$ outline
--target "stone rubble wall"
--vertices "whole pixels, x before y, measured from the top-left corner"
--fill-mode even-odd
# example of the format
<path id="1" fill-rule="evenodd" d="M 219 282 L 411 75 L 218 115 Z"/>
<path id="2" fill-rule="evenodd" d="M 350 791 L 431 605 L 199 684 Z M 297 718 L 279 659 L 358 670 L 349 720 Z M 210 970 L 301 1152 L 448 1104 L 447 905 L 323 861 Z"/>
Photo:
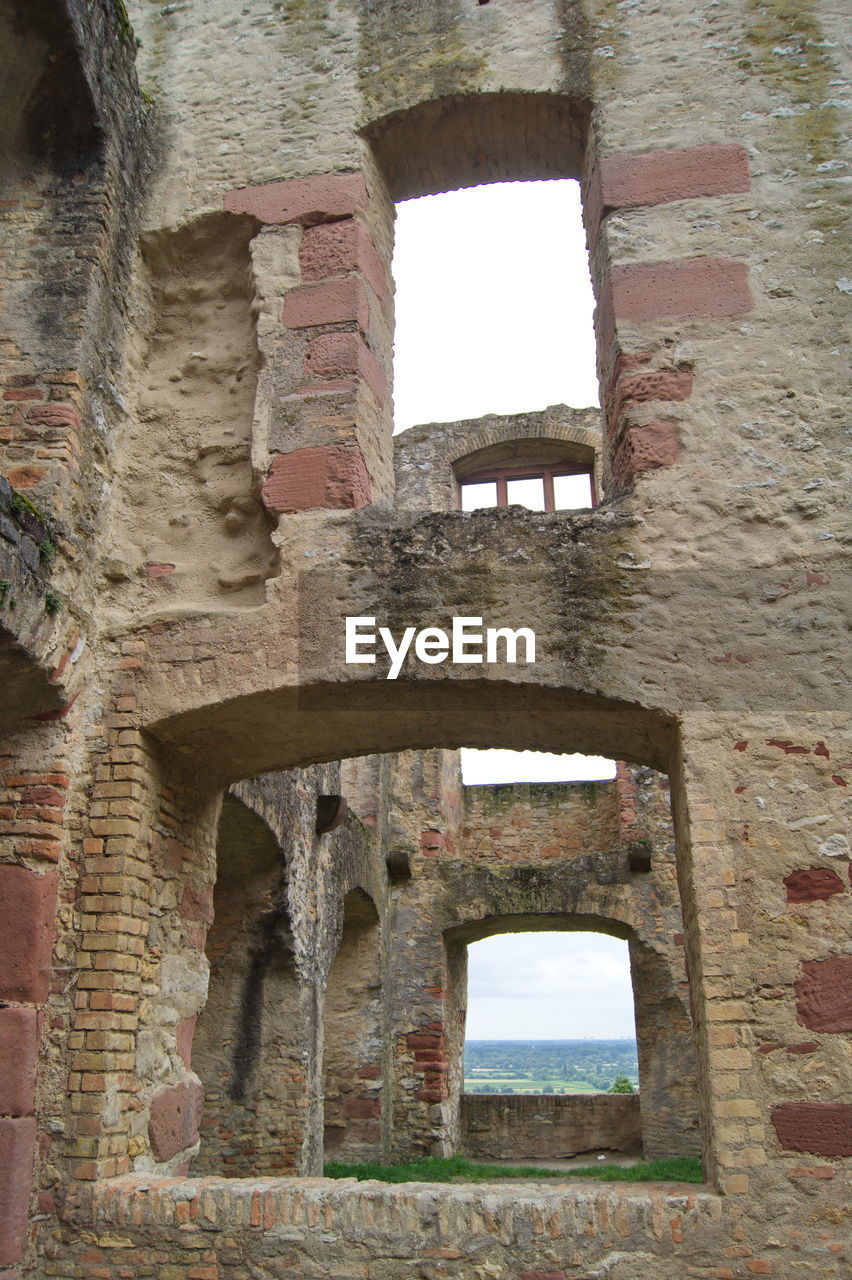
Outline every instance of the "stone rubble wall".
<path id="1" fill-rule="evenodd" d="M 495 1096 L 464 1095 L 461 1104 L 461 1151 L 469 1157 L 518 1162 L 529 1160 L 564 1159 L 585 1153 L 612 1152 L 635 1153 L 643 1148 L 642 1120 L 638 1096 L 600 1094 L 596 1095 L 555 1096 L 535 1095 Z"/>

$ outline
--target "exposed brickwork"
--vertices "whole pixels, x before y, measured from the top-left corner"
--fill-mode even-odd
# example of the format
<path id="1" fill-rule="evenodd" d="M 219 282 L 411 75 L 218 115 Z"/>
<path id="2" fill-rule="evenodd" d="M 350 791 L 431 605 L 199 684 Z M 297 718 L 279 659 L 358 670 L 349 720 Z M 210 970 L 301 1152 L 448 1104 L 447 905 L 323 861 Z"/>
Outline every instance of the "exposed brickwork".
<path id="1" fill-rule="evenodd" d="M 349 444 L 305 449 L 275 456 L 263 490 L 263 501 L 273 513 L 296 512 L 312 508 L 358 508 L 370 503 L 370 485 L 363 457 L 357 445 Z"/>
<path id="2" fill-rule="evenodd" d="M 837 956 L 822 960 L 810 960 L 803 962 L 801 976 L 796 983 L 796 1003 L 797 1019 L 801 1024 L 813 1030 L 841 1033 L 852 1031 L 852 957 Z"/>

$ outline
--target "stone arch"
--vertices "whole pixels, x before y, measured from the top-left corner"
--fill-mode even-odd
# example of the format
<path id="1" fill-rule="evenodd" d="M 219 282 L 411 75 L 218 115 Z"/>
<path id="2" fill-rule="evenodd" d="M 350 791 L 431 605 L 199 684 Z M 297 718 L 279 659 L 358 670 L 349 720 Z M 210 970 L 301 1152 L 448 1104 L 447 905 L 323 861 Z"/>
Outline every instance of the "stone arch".
<path id="1" fill-rule="evenodd" d="M 504 933 L 559 932 L 599 932 L 628 941 L 639 1066 L 642 1149 L 647 1159 L 700 1154 L 700 1146 L 695 1048 L 687 995 L 681 990 L 662 949 L 648 936 L 629 903 L 608 898 L 601 912 L 581 910 L 594 904 L 581 900 L 579 912 L 557 910 L 505 915 L 495 914 L 468 919 L 444 931 L 447 960 L 449 1025 L 463 1025 L 466 1006 L 467 944 Z M 448 1035 L 450 1102 L 457 1108 L 461 1103 L 461 1056 L 464 1037 Z"/>
<path id="2" fill-rule="evenodd" d="M 384 178 L 392 201 L 469 186 L 504 181 L 581 177 L 590 111 L 586 98 L 547 92 L 480 93 L 431 97 L 405 109 L 390 112 L 372 122 L 361 131 Z"/>
<path id="3" fill-rule="evenodd" d="M 184 710 L 149 722 L 148 732 L 170 752 L 197 765 L 207 777 L 231 781 L 261 773 L 347 757 L 431 747 L 493 747 L 600 754 L 669 772 L 677 738 L 674 717 L 662 711 L 555 685 L 448 677 L 444 679 L 355 680 L 340 663 L 342 682 L 241 692 L 235 678 L 230 698 L 215 696 L 214 671 L 200 701 L 198 686 L 169 689 L 171 703 L 184 701 Z M 160 691 L 151 687 L 152 703 Z"/>
<path id="4" fill-rule="evenodd" d="M 381 923 L 374 901 L 362 888 L 353 888 L 342 899 L 342 927 L 339 945 L 328 975 L 324 1006 L 324 1145 L 326 1157 L 352 1160 L 376 1158 L 381 1152 L 382 1126 L 383 1059 L 381 993 Z"/>

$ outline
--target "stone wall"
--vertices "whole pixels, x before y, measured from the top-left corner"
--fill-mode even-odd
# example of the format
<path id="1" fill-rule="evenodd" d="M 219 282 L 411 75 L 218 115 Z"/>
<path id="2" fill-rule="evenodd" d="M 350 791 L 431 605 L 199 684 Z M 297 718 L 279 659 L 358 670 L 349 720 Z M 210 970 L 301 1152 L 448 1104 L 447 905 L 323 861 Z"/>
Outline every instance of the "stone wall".
<path id="1" fill-rule="evenodd" d="M 0 1267 L 28 1277 L 116 1277 L 127 1271 L 327 1274 L 330 1267 L 396 1277 L 401 1261 L 428 1272 L 567 1276 L 591 1268 L 613 1279 L 843 1275 L 852 1107 L 846 1049 L 850 886 L 843 407 L 846 367 L 838 355 L 849 291 L 841 206 L 845 52 L 839 7 L 828 0 L 668 0 L 665 6 L 604 0 L 296 2 L 262 6 L 193 0 L 174 5 L 46 0 L 36 5 L 0 4 L 0 176 L 3 186 L 0 471 L 55 528 L 50 587 L 61 607 L 46 620 L 20 544 L 8 538 L 22 609 L 0 608 L 3 651 L 20 694 L 3 729 L 0 949 L 9 981 L 0 1047 L 10 1088 L 0 1116 Z M 634 970 L 659 953 L 646 876 L 608 853 L 536 864 L 463 861 L 450 846 L 462 812 L 443 765 L 423 769 L 422 807 L 404 801 L 411 758 L 464 745 L 587 751 L 658 770 L 671 779 L 676 855 L 666 872 L 682 903 L 682 939 L 666 950 L 665 974 L 685 966 L 639 1037 L 645 1072 L 668 1007 L 694 1026 L 704 1167 L 711 1190 L 474 1192 L 167 1178 L 192 1154 L 197 1091 L 176 1033 L 203 1006 L 221 795 L 232 783 L 354 756 L 407 752 L 376 816 L 376 844 L 315 834 L 315 784 L 298 789 L 287 899 L 307 1011 L 303 1173 L 319 1171 L 322 1131 L 322 993 L 343 926 L 343 897 L 361 887 L 383 921 L 382 989 L 387 1008 L 381 1119 L 389 1150 L 395 1124 L 418 1151 L 454 1145 L 465 945 L 472 922 L 556 913 L 608 919 L 634 939 Z M 581 180 L 597 307 L 603 505 L 591 513 L 455 512 L 441 445 L 441 501 L 395 505 L 390 426 L 393 200 L 480 181 L 557 176 Z M 400 676 L 344 662 L 344 617 L 426 627 L 471 614 L 514 628 L 536 618 L 540 652 L 534 665 L 406 666 Z M 512 227 L 505 251 L 518 256 L 535 227 Z M 619 796 L 623 836 L 639 803 Z M 156 1159 L 164 1134 L 179 1145 L 171 1159 Z"/>
<path id="2" fill-rule="evenodd" d="M 526 1160 L 564 1159 L 585 1153 L 612 1152 L 637 1153 L 643 1148 L 642 1120 L 638 1096 L 600 1094 L 596 1095 L 554 1096 L 536 1095 L 492 1096 L 464 1095 L 461 1104 L 461 1151 L 469 1157 L 518 1162 Z"/>

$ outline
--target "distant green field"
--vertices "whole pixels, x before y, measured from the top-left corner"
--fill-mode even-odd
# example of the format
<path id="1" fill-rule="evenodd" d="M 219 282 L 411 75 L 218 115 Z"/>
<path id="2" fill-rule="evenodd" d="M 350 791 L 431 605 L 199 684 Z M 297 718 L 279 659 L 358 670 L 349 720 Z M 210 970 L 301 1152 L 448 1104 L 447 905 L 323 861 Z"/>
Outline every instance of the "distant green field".
<path id="1" fill-rule="evenodd" d="M 543 1093 L 546 1086 L 550 1087 L 554 1093 L 564 1092 L 566 1094 L 586 1094 L 599 1092 L 588 1081 L 569 1081 L 541 1078 L 537 1079 L 489 1076 L 464 1077 L 464 1092 L 472 1092 L 475 1086 L 487 1084 L 499 1091 L 504 1091 L 508 1086 L 514 1093 L 539 1094 Z"/>

